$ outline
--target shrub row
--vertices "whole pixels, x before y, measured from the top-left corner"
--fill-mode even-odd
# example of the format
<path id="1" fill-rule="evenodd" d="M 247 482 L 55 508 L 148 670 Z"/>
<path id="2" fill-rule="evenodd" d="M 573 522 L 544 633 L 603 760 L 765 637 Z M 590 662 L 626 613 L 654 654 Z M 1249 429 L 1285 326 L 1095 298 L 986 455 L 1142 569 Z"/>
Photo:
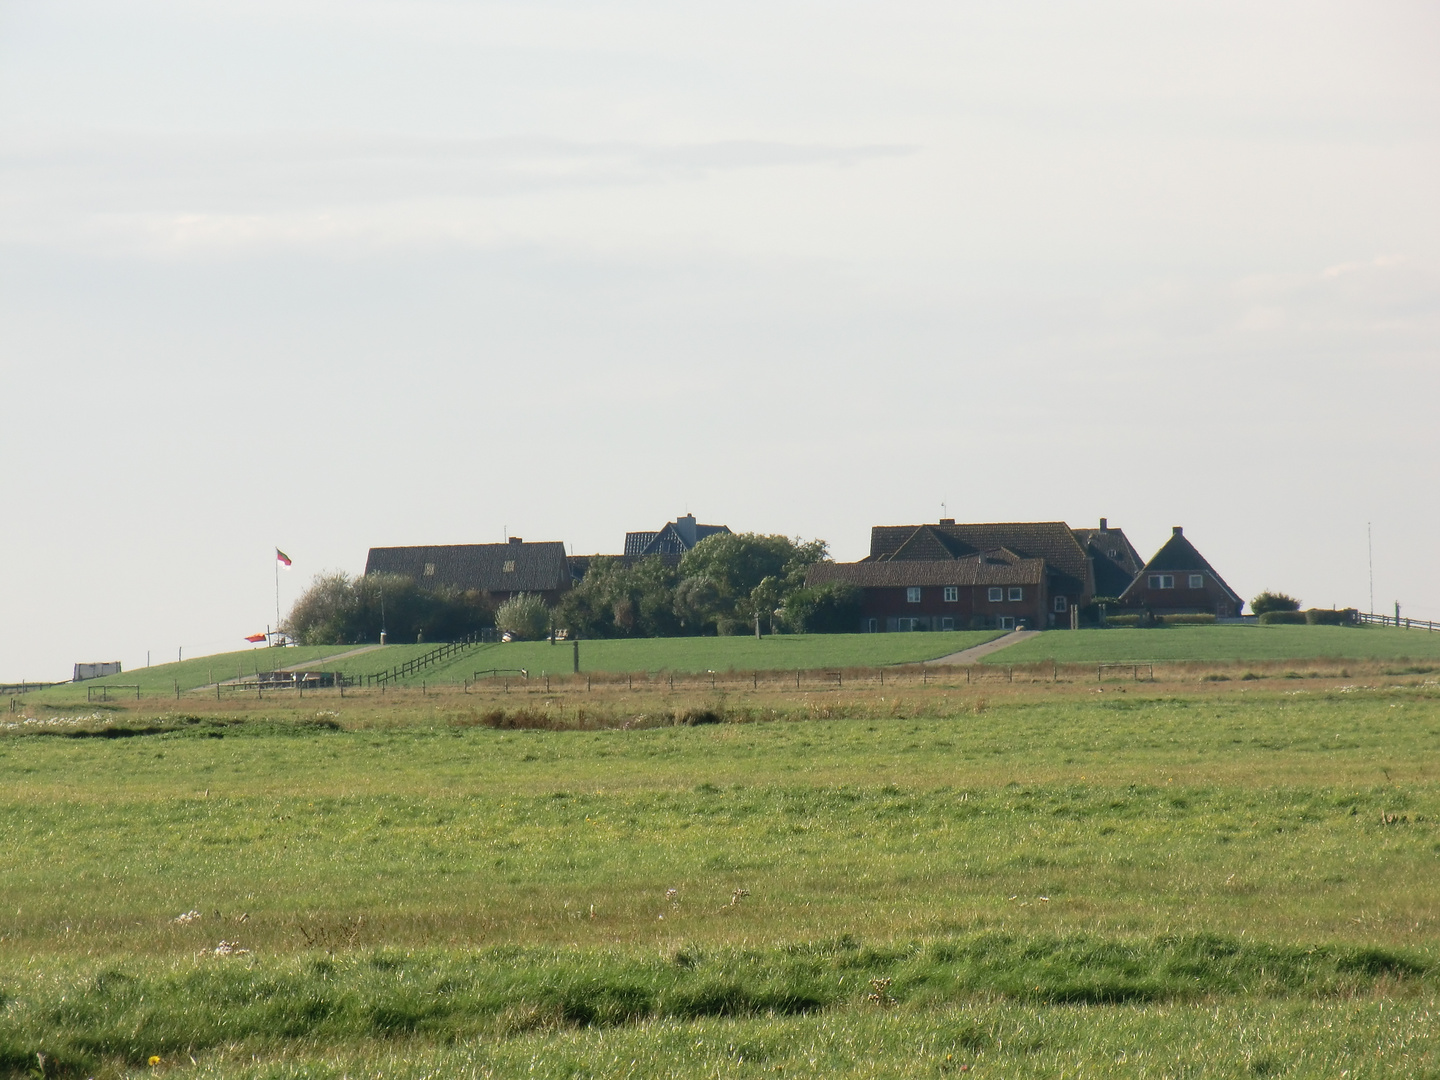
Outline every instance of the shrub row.
<path id="1" fill-rule="evenodd" d="M 1358 613 L 1356 609 L 1311 609 L 1304 611 L 1293 610 L 1272 610 L 1260 614 L 1258 622 L 1262 625 L 1358 625 Z"/>

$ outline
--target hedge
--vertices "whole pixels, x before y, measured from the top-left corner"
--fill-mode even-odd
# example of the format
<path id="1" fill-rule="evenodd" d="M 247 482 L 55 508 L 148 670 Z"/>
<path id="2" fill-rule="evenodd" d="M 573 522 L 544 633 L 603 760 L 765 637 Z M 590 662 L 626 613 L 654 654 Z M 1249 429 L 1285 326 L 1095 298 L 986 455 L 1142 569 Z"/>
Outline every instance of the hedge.
<path id="1" fill-rule="evenodd" d="M 1210 625 L 1216 623 L 1216 615 L 1208 613 L 1198 613 L 1194 614 L 1173 614 L 1160 617 L 1160 622 L 1166 626 L 1189 625 Z"/>
<path id="2" fill-rule="evenodd" d="M 1312 625 L 1358 625 L 1358 610 L 1353 608 L 1345 609 L 1321 609 L 1313 608 L 1304 611 L 1305 623 Z"/>

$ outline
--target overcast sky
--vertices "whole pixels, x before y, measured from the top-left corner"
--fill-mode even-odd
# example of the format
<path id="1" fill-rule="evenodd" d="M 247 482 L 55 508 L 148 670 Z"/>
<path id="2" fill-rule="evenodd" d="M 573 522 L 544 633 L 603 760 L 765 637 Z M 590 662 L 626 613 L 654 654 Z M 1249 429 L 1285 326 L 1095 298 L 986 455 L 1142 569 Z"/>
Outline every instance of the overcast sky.
<path id="1" fill-rule="evenodd" d="M 1367 523 L 1373 523 L 1375 606 L 1440 619 L 1440 10 L 1432 3 L 830 3 L 425 2 L 0 0 L 0 452 L 5 510 L 0 568 L 0 680 L 67 678 L 74 661 L 158 661 L 231 649 L 275 619 L 273 548 L 295 559 L 280 583 L 286 607 L 317 571 L 361 571 L 368 546 L 562 539 L 578 553 L 620 551 L 625 530 L 655 528 L 686 510 L 730 528 L 825 538 L 841 560 L 865 555 L 870 525 L 956 519 L 1117 523 L 1147 558 L 1177 523 L 1242 595 L 1282 588 L 1309 604 L 1368 606 Z"/>

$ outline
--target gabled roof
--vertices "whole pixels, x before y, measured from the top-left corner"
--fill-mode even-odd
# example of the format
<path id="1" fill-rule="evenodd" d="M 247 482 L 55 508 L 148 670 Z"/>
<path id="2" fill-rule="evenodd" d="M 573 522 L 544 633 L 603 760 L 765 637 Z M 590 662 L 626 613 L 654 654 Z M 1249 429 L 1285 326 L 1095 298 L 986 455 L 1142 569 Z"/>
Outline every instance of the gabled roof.
<path id="1" fill-rule="evenodd" d="M 624 555 L 634 557 L 657 555 L 679 555 L 692 549 L 697 543 L 711 535 L 731 532 L 728 526 L 697 523 L 693 515 L 687 514 L 653 532 L 644 531 L 628 532 L 626 536 Z"/>
<path id="2" fill-rule="evenodd" d="M 1102 518 L 1098 529 L 1072 529 L 1078 542 L 1085 548 L 1093 563 L 1096 596 L 1118 598 L 1136 577 L 1143 564 L 1143 560 L 1120 528 L 1109 527 L 1107 519 Z"/>
<path id="3" fill-rule="evenodd" d="M 1222 578 L 1184 535 L 1181 527 L 1175 526 L 1169 540 L 1157 551 L 1136 576 L 1127 592 L 1142 587 L 1146 574 L 1164 572 L 1168 573 L 1207 572 L 1237 605 L 1237 613 L 1244 601 Z"/>
<path id="4" fill-rule="evenodd" d="M 898 561 L 910 558 L 961 558 L 981 552 L 1007 548 L 1024 558 L 1043 558 L 1050 572 L 1058 578 L 1053 584 L 1058 593 L 1083 594 L 1089 583 L 1089 557 L 1069 526 L 1062 522 L 956 524 L 947 520 L 936 524 L 873 527 L 870 562 Z"/>
<path id="5" fill-rule="evenodd" d="M 544 592 L 567 589 L 571 583 L 571 573 L 563 542 L 512 542 L 503 544 L 452 545 L 376 548 L 369 550 L 365 574 L 392 573 L 409 577 L 422 587 L 448 586 L 464 590 L 478 590 L 486 592 Z"/>
<path id="6" fill-rule="evenodd" d="M 1040 585 L 1046 578 L 1046 564 L 1043 558 L 1024 558 L 1008 551 L 999 550 L 955 559 L 907 559 L 845 563 L 817 563 L 807 571 L 806 585 L 838 583 L 867 587 L 1030 585 Z"/>

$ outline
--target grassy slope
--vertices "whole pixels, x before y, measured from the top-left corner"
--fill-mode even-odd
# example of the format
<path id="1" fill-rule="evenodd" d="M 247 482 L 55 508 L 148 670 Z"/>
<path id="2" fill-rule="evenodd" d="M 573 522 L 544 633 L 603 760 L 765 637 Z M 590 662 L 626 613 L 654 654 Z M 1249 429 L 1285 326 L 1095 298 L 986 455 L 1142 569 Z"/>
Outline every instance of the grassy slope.
<path id="1" fill-rule="evenodd" d="M 96 740 L 0 734 L 0 994 L 0 1072 L 40 1045 L 89 1061 L 79 1031 L 133 1063 L 153 1052 L 196 1075 L 290 1075 L 419 1075 L 481 1069 L 551 1076 L 672 1073 L 933 1076 L 971 1060 L 1009 1076 L 1112 1069 L 1122 1056 L 1169 1076 L 1187 1059 L 1223 1072 L 1330 1076 L 1360 1059 L 1370 1071 L 1422 1076 L 1439 1066 L 1432 977 L 1410 975 L 1391 949 L 1430 962 L 1440 924 L 1440 699 L 1421 679 L 1409 686 L 1283 693 L 1263 685 L 1118 691 L 940 693 L 793 700 L 872 709 L 870 719 L 598 732 L 491 731 L 459 694 L 398 717 L 369 703 L 327 702 L 318 727 L 315 711 L 256 709 L 155 736 Z M 222 937 L 255 950 L 243 959 L 195 958 Z M 894 1011 L 866 1002 L 873 978 L 893 978 Z M 603 1017 L 642 1007 L 662 1019 L 613 1027 Z M 1055 1004 L 1109 994 L 1126 1005 L 1097 1009 Z M 778 1016 L 714 1016 L 768 1002 Z M 783 1015 L 806 993 L 814 1015 Z"/>
<path id="2" fill-rule="evenodd" d="M 819 635 L 776 635 L 757 640 L 752 637 L 709 637 L 581 641 L 581 672 L 610 672 L 795 670 L 885 665 L 932 659 L 999 637 L 999 632 L 942 632 L 938 633 Z M 533 673 L 570 673 L 573 664 L 572 643 L 520 642 L 484 645 L 469 649 L 454 659 L 425 669 L 414 676 L 411 682 L 460 683 L 481 669 L 524 668 Z M 430 647 L 394 646 L 337 663 L 337 669 L 356 676 L 386 669 Z"/>
<path id="3" fill-rule="evenodd" d="M 328 656 L 348 651 L 356 646 L 304 646 L 281 649 L 254 648 L 130 670 L 117 675 L 76 684 L 66 684 L 32 695 L 37 701 L 72 700 L 86 701 L 88 689 L 104 685 L 121 686 L 139 685 L 143 696 L 148 697 L 172 692 L 177 680 L 182 691 L 220 681 L 237 678 L 237 674 L 252 675 L 257 671 L 267 671 L 302 663 L 317 662 Z M 126 691 L 115 691 L 113 696 L 123 695 Z"/>
<path id="4" fill-rule="evenodd" d="M 1019 664 L 1052 659 L 1062 663 L 1081 662 L 1176 660 L 1275 660 L 1338 657 L 1350 659 L 1440 659 L 1440 634 L 1418 630 L 1313 626 L 1229 626 L 1223 625 L 1148 629 L 1125 628 L 1048 632 L 992 654 L 985 662 L 1001 664 Z"/>

